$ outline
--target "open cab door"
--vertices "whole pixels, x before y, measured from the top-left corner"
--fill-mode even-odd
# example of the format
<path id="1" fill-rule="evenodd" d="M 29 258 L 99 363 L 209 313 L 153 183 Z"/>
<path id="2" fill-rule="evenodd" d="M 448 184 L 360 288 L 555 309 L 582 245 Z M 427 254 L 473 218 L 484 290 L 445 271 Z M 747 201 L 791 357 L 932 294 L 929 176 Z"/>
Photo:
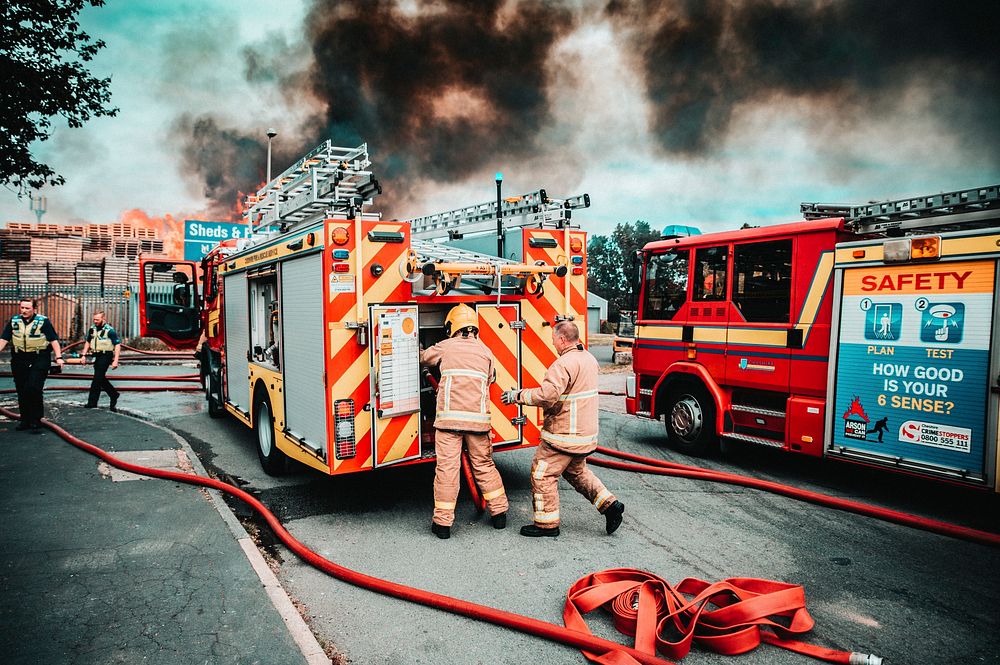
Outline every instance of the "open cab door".
<path id="1" fill-rule="evenodd" d="M 140 331 L 142 336 L 154 337 L 161 340 L 173 349 L 193 349 L 197 346 L 201 333 L 200 301 L 197 290 L 196 267 L 194 261 L 140 260 Z"/>

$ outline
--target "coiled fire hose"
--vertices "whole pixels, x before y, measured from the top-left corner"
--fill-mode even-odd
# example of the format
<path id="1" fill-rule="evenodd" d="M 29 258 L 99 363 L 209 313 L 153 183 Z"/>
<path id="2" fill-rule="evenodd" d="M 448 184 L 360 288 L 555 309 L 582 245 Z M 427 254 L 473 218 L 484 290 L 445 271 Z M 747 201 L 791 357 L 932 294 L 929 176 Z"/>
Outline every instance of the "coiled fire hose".
<path id="1" fill-rule="evenodd" d="M 674 665 L 656 655 L 655 649 L 662 649 L 671 659 L 693 641 L 725 653 L 744 653 L 762 641 L 832 662 L 856 665 L 881 665 L 882 659 L 873 655 L 832 650 L 785 639 L 811 629 L 812 621 L 804 607 L 804 593 L 800 586 L 765 580 L 733 579 L 712 585 L 688 578 L 671 591 L 666 583 L 650 574 L 626 569 L 604 571 L 583 577 L 570 587 L 564 612 L 565 627 L 518 614 L 377 578 L 339 565 L 317 554 L 292 536 L 277 519 L 258 499 L 238 488 L 215 479 L 128 463 L 77 437 L 46 419 L 42 423 L 69 443 L 124 471 L 215 489 L 240 499 L 261 515 L 278 539 L 300 559 L 337 579 L 376 592 L 533 635 L 580 649 L 586 657 L 603 665 Z M 637 639 L 635 648 L 591 635 L 581 615 L 602 606 L 616 613 L 615 626 L 623 632 L 633 631 Z M 727 617 L 733 622 L 730 640 L 718 636 L 720 625 Z M 670 631 L 682 626 L 691 635 L 675 641 Z M 668 611 L 658 618 L 649 613 L 649 607 L 656 607 L 658 603 Z M 789 626 L 777 623 L 767 616 L 796 619 Z M 668 634 L 655 633 L 651 648 L 649 622 Z M 0 414 L 17 421 L 17 414 L 0 406 Z M 755 613 L 758 617 L 749 629 L 744 625 Z M 710 603 L 720 609 L 708 611 Z M 696 595 L 688 601 L 685 594 Z"/>

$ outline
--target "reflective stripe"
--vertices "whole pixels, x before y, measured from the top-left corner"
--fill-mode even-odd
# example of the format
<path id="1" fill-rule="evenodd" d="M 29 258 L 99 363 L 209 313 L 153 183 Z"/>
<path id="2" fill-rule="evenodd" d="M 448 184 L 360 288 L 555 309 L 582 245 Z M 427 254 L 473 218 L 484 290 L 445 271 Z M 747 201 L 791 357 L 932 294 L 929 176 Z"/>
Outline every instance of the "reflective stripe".
<path id="1" fill-rule="evenodd" d="M 497 489 L 489 492 L 484 492 L 482 495 L 484 500 L 488 501 L 503 495 L 506 493 L 503 487 Z"/>
<path id="2" fill-rule="evenodd" d="M 577 431 L 577 402 L 578 401 L 574 400 L 569 403 L 570 409 L 570 420 L 569 427 L 571 431 Z"/>
<path id="3" fill-rule="evenodd" d="M 532 400 L 532 390 L 522 390 L 520 394 L 520 398 L 525 405 L 531 406 L 533 405 Z"/>
<path id="4" fill-rule="evenodd" d="M 594 390 L 577 393 L 572 393 L 559 396 L 559 401 L 572 401 L 594 397 L 598 397 L 598 390 Z"/>
<path id="5" fill-rule="evenodd" d="M 449 502 L 435 501 L 434 504 L 435 508 L 443 510 L 454 510 L 456 506 L 456 502 Z"/>
<path id="6" fill-rule="evenodd" d="M 485 381 L 489 378 L 486 373 L 473 370 L 457 369 L 441 370 L 441 376 L 463 376 L 477 378 Z"/>
<path id="7" fill-rule="evenodd" d="M 595 505 L 599 511 L 603 504 L 612 498 L 612 494 L 606 489 L 597 495 L 593 501 L 593 505 Z"/>
<path id="8" fill-rule="evenodd" d="M 533 522 L 540 524 L 548 524 L 559 521 L 560 517 L 558 511 L 550 512 L 539 512 L 537 511 L 533 513 Z"/>
<path id="9" fill-rule="evenodd" d="M 444 392 L 444 410 L 446 411 L 450 410 L 450 404 L 451 382 L 452 381 L 450 377 L 442 377 L 445 379 Z"/>
<path id="10" fill-rule="evenodd" d="M 537 480 L 540 480 L 544 477 L 547 466 L 547 462 L 539 460 L 536 464 L 531 476 Z"/>
<path id="11" fill-rule="evenodd" d="M 549 442 L 576 445 L 587 445 L 597 443 L 598 439 L 598 435 L 585 436 L 565 434 L 556 435 L 545 430 L 541 431 L 541 438 Z"/>
<path id="12" fill-rule="evenodd" d="M 544 512 L 544 495 L 539 493 L 533 495 L 534 502 L 533 505 L 533 512 Z"/>
<path id="13" fill-rule="evenodd" d="M 474 412 L 453 410 L 444 410 L 437 413 L 437 420 L 447 420 L 452 419 L 486 423 L 490 423 L 490 415 L 478 412 Z"/>

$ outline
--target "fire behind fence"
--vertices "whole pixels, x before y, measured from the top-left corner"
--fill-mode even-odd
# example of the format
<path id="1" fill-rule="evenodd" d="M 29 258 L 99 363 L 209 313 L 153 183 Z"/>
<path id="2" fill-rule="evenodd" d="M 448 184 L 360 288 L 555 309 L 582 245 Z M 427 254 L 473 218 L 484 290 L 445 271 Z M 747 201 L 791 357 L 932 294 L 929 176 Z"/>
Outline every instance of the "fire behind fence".
<path id="1" fill-rule="evenodd" d="M 57 332 L 64 343 L 82 339 L 96 311 L 104 310 L 108 321 L 123 339 L 139 337 L 139 284 L 108 286 L 103 287 L 91 285 L 81 286 L 41 284 L 16 284 L 11 285 L 0 285 L 0 322 L 5 323 L 13 316 L 19 313 L 19 301 L 25 297 L 38 300 L 37 311 L 51 319 Z M 173 284 L 149 284 L 151 298 L 158 301 L 170 302 Z"/>

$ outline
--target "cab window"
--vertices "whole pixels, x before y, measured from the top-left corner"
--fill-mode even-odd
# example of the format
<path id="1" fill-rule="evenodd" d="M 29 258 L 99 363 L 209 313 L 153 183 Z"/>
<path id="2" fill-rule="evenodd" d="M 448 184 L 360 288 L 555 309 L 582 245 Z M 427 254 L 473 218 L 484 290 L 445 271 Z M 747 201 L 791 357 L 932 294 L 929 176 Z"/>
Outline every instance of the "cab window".
<path id="1" fill-rule="evenodd" d="M 694 278 L 694 301 L 718 301 L 725 300 L 726 296 L 727 262 L 727 247 L 711 247 L 697 249 Z"/>
<path id="2" fill-rule="evenodd" d="M 791 272 L 792 240 L 739 244 L 734 247 L 734 274 L 733 301 L 747 322 L 778 323 L 788 323 L 790 319 L 791 295 Z"/>
<path id="3" fill-rule="evenodd" d="M 689 259 L 690 250 L 678 250 L 648 256 L 645 275 L 643 310 L 639 318 L 651 320 L 672 320 L 686 300 L 687 294 Z"/>

